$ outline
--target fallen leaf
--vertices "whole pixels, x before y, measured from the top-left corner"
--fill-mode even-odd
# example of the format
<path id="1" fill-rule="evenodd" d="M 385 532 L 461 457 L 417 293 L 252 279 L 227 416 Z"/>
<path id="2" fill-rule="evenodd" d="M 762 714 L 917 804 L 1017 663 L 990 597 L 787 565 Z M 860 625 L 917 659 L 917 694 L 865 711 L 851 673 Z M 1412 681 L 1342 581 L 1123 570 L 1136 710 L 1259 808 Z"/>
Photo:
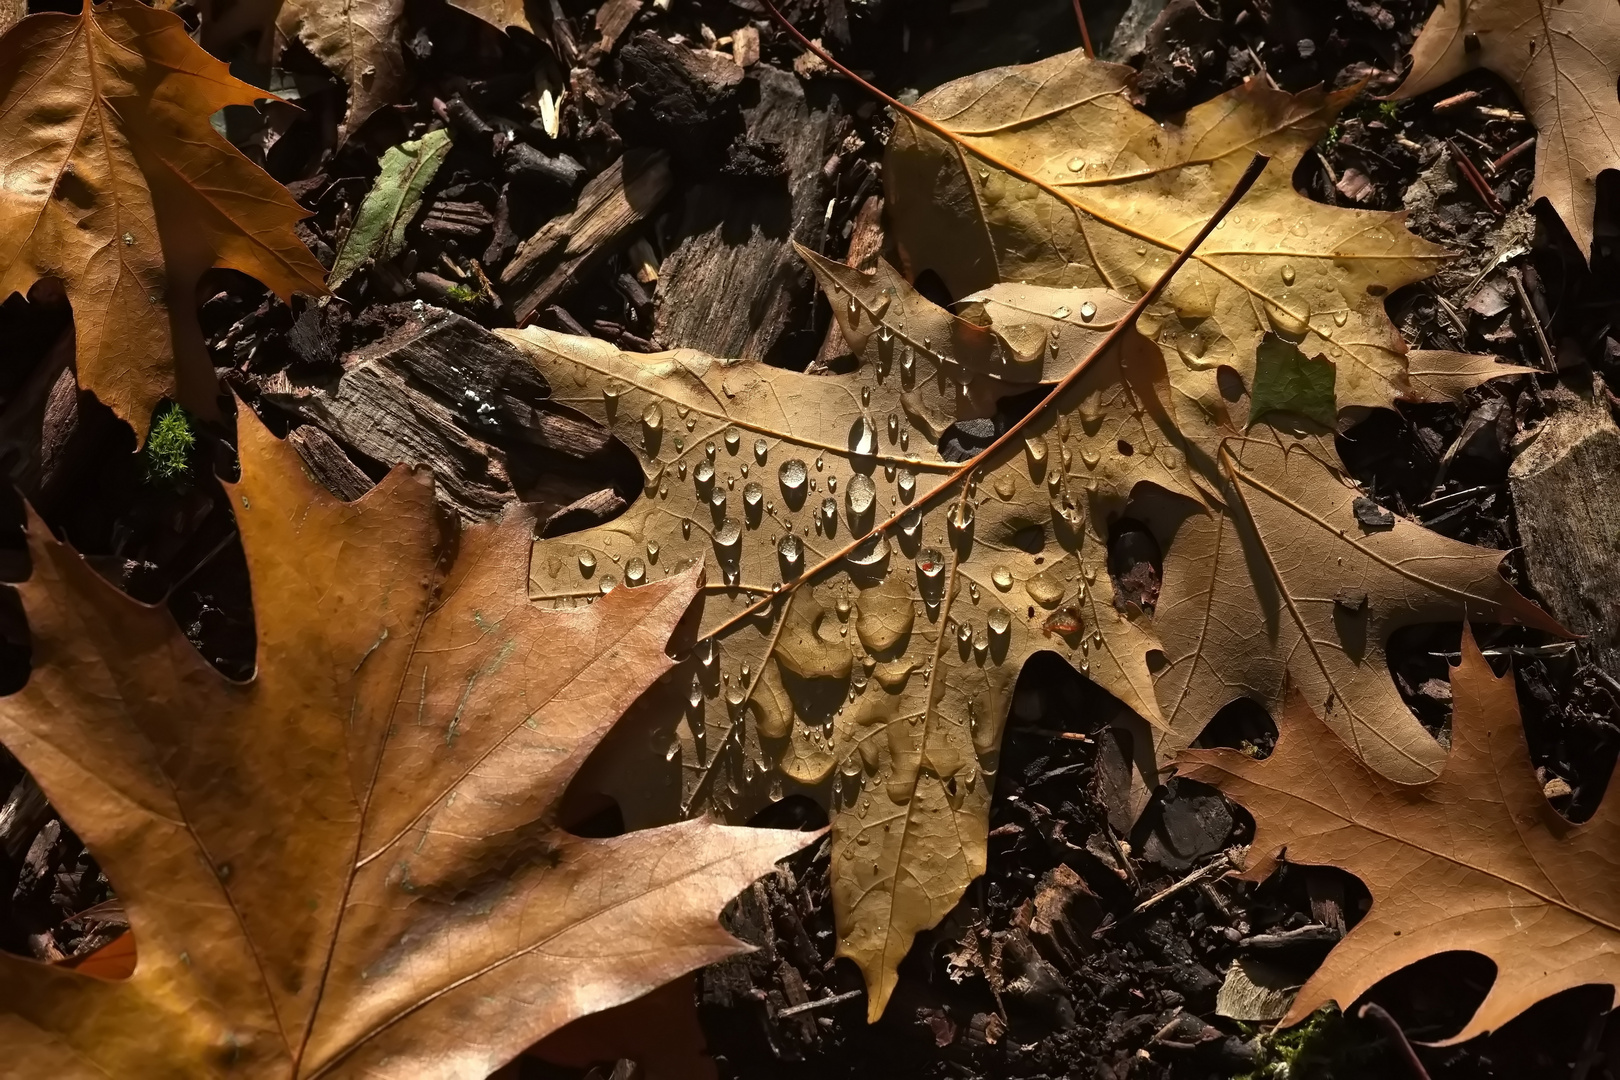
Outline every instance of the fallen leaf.
<path id="1" fill-rule="evenodd" d="M 1567 822 L 1547 803 L 1530 763 L 1511 676 L 1495 677 L 1470 633 L 1464 632 L 1461 662 L 1452 672 L 1453 710 L 1450 752 L 1439 775 L 1428 783 L 1402 786 L 1367 769 L 1343 741 L 1325 730 L 1300 697 L 1293 695 L 1279 720 L 1280 736 L 1271 757 L 1258 761 L 1228 750 L 1187 751 L 1178 763 L 1182 775 L 1213 785 L 1250 811 L 1257 825 L 1245 876 L 1259 881 L 1284 858 L 1295 864 L 1338 866 L 1360 878 L 1372 895 L 1372 906 L 1299 992 L 1281 1025 L 1294 1025 L 1331 1000 L 1345 1010 L 1378 980 L 1420 959 L 1452 950 L 1480 952 L 1496 964 L 1496 977 L 1488 996 L 1448 1045 L 1494 1030 L 1539 1000 L 1582 984 L 1620 985 L 1620 895 L 1612 885 L 1620 874 L 1620 785 L 1611 784 L 1594 818 L 1579 826 Z"/>
<path id="2" fill-rule="evenodd" d="M 391 259 L 405 250 L 405 231 L 419 212 L 425 191 L 452 148 L 451 132 L 446 128 L 429 132 L 420 139 L 405 142 L 386 151 L 380 164 L 380 172 L 362 203 L 353 226 L 342 240 L 327 282 L 330 288 L 336 289 L 369 262 Z"/>
<path id="3" fill-rule="evenodd" d="M 346 0 L 341 4 L 326 0 L 283 0 L 275 22 L 278 32 L 286 38 L 296 37 L 322 64 L 348 84 L 348 108 L 339 133 L 345 139 L 380 108 L 398 102 L 406 85 L 401 33 L 406 0 Z"/>
<path id="4" fill-rule="evenodd" d="M 355 504 L 326 495 L 245 407 L 239 413 L 242 480 L 228 486 L 256 599 L 257 672 L 250 682 L 231 683 L 198 656 L 162 605 L 147 607 L 118 592 L 32 516 L 28 528 L 33 577 L 19 586 L 33 641 L 33 669 L 26 688 L 0 701 L 0 736 L 96 855 L 127 909 L 137 953 L 133 974 L 117 983 L 0 954 L 0 1032 L 12 1076 L 481 1078 L 571 1019 L 627 1001 L 691 969 L 746 948 L 718 926 L 719 909 L 749 881 L 812 838 L 810 834 L 722 827 L 703 820 L 600 840 L 574 837 L 556 826 L 559 802 L 575 770 L 627 705 L 672 666 L 663 650 L 698 586 L 696 574 L 617 594 L 571 612 L 542 612 L 523 597 L 532 522 L 520 516 L 469 530 L 453 543 L 436 522 L 430 480 L 401 467 Z"/>
<path id="5" fill-rule="evenodd" d="M 1407 355 L 1409 377 L 1414 398 L 1421 401 L 1442 402 L 1459 402 L 1468 389 L 1495 378 L 1524 374 L 1535 375 L 1541 373 L 1540 369 L 1501 362 L 1493 355 L 1463 353 L 1443 350 L 1411 350 Z"/>
<path id="6" fill-rule="evenodd" d="M 142 441 L 158 401 L 173 396 L 197 415 L 217 415 L 217 385 L 196 318 L 195 286 L 209 267 L 229 267 L 255 277 L 285 300 L 295 291 L 323 294 L 324 270 L 299 240 L 292 225 L 306 215 L 288 193 L 211 128 L 209 117 L 227 104 L 250 105 L 267 94 L 237 80 L 189 39 L 180 18 L 128 0 L 113 1 L 77 15 L 43 14 L 25 20 L 0 39 L 0 147 L 10 164 L 0 206 L 0 295 L 23 292 L 43 276 L 61 279 L 75 311 L 78 382 L 133 426 Z"/>
<path id="7" fill-rule="evenodd" d="M 1477 68 L 1486 68 L 1510 83 L 1537 129 L 1535 172 L 1531 198 L 1546 198 L 1567 227 L 1583 255 L 1591 256 L 1597 177 L 1604 169 L 1620 169 L 1620 3 L 1610 0 L 1451 0 L 1438 4 L 1412 47 L 1412 69 L 1394 97 L 1413 98 Z"/>
<path id="8" fill-rule="evenodd" d="M 1132 70 L 1072 52 L 1027 65 L 983 71 L 933 90 L 915 108 L 955 135 L 953 140 L 902 114 L 889 145 L 883 176 L 895 233 L 910 273 L 935 270 L 957 298 L 1000 282 L 1110 289 L 1135 296 L 1147 288 L 1226 195 L 1254 152 L 1272 155 L 1274 163 L 1167 289 L 1142 328 L 1165 348 L 1172 384 L 1204 401 L 1217 401 L 1216 368 L 1225 364 L 1252 380 L 1256 347 L 1271 330 L 1336 366 L 1338 406 L 1386 406 L 1408 394 L 1403 341 L 1382 307 L 1384 294 L 1438 270 L 1447 253 L 1404 229 L 1404 214 L 1323 206 L 1294 191 L 1294 164 L 1316 144 L 1355 89 L 1290 95 L 1253 80 L 1187 112 L 1179 124 L 1161 124 L 1129 104 Z"/>
<path id="9" fill-rule="evenodd" d="M 530 3 L 538 5 L 538 0 L 448 0 L 450 6 L 466 12 L 503 32 L 515 26 L 545 39 L 549 36 L 541 29 L 537 29 L 537 25 L 543 26 L 543 21 L 538 23 L 529 16 Z"/>
<path id="10" fill-rule="evenodd" d="M 562 607 L 713 559 L 697 647 L 667 683 L 649 695 L 589 780 L 612 790 L 631 820 L 703 807 L 740 818 L 792 789 L 820 799 L 833 819 L 833 893 L 841 952 L 863 968 L 872 1018 L 882 1013 L 914 934 L 937 923 L 984 867 L 989 794 L 1013 682 L 1032 651 L 1052 650 L 1159 728 L 1163 754 L 1184 747 L 1227 702 L 1245 694 L 1272 706 L 1288 671 L 1378 767 L 1428 777 L 1441 751 L 1400 701 L 1381 650 L 1389 632 L 1409 622 L 1473 616 L 1556 627 L 1496 572 L 1501 556 L 1429 533 L 1410 523 L 1367 536 L 1352 516 L 1358 491 L 1338 473 L 1330 435 L 1292 432 L 1261 422 L 1248 433 L 1171 390 L 1161 350 L 1130 331 L 1054 400 L 1036 409 L 1018 438 L 965 467 L 943 460 L 935 447 L 946 422 L 1074 368 L 1116 329 L 1129 303 L 1102 291 L 997 285 L 966 305 L 961 318 L 931 305 L 886 267 L 871 276 L 812 258 L 860 368 L 821 377 L 683 351 L 645 355 L 535 328 L 507 333 L 545 376 L 556 400 L 605 425 L 641 459 L 645 494 L 614 522 L 535 544 L 531 594 Z M 1165 589 L 1152 616 L 1117 595 L 1105 562 L 1110 523 L 1138 502 L 1166 542 Z M 1331 600 L 1346 584 L 1370 594 L 1354 612 Z M 1169 659 L 1156 680 L 1148 664 L 1154 652 Z"/>
<path id="11" fill-rule="evenodd" d="M 1326 359 L 1308 357 L 1293 344 L 1274 335 L 1266 335 L 1258 347 L 1248 420 L 1250 424 L 1273 411 L 1291 412 L 1305 417 L 1330 430 L 1334 427 L 1337 415 L 1334 392 L 1335 368 Z"/>

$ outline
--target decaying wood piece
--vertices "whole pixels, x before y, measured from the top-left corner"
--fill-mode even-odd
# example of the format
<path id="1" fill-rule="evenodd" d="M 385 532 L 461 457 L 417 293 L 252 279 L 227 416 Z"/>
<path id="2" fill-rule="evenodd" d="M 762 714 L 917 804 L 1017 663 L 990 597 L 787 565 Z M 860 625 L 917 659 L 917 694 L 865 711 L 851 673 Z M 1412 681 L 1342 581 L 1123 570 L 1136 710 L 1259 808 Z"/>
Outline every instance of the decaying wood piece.
<path id="1" fill-rule="evenodd" d="M 625 239 L 631 227 L 650 214 L 669 191 L 673 177 L 666 153 L 631 150 L 586 185 L 573 211 L 549 222 L 522 244 L 501 274 L 501 291 L 520 323 L 527 322 L 536 311 L 593 268 Z"/>
<path id="2" fill-rule="evenodd" d="M 1531 584 L 1551 612 L 1569 628 L 1586 636 L 1597 649 L 1598 661 L 1610 675 L 1620 679 L 1620 486 L 1620 433 L 1603 404 L 1561 390 L 1554 399 L 1561 405 L 1517 456 L 1508 472 Z"/>
<path id="3" fill-rule="evenodd" d="M 550 390 L 525 357 L 483 327 L 458 315 L 429 307 L 417 322 L 344 359 L 344 372 L 335 385 L 293 388 L 264 397 L 304 421 L 292 440 L 314 477 L 342 498 L 351 499 L 369 489 L 370 481 L 351 460 L 336 461 L 333 450 L 387 467 L 401 462 L 432 468 L 440 501 L 468 521 L 486 520 L 515 498 L 537 504 L 541 517 L 603 487 L 614 475 L 607 459 L 610 437 L 599 427 L 562 410 L 547 400 Z"/>
<path id="4" fill-rule="evenodd" d="M 655 303 L 655 335 L 665 347 L 689 347 L 719 356 L 764 359 L 785 331 L 795 306 L 811 300 L 811 278 L 789 244 L 790 237 L 818 251 L 824 225 L 826 182 L 822 172 L 831 112 L 811 110 L 796 76 L 758 64 L 747 75 L 758 87 L 758 103 L 743 110 L 750 144 L 777 148 L 785 176 L 722 176 L 694 187 L 685 198 L 677 234 L 683 238 L 662 263 Z"/>
<path id="5" fill-rule="evenodd" d="M 847 266 L 865 272 L 874 268 L 883 247 L 884 235 L 882 224 L 883 199 L 873 194 L 865 199 L 853 220 L 848 253 L 844 261 Z M 809 370 L 818 372 L 828 370 L 833 360 L 851 351 L 835 320 L 828 325 L 822 345 Z"/>

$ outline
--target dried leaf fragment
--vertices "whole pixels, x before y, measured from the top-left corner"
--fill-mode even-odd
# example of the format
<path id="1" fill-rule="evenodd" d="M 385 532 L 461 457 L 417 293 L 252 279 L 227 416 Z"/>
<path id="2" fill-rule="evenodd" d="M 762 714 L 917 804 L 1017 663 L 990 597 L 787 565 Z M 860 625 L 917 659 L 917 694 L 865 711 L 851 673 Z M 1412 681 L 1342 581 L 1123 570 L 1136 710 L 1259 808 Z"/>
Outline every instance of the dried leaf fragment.
<path id="1" fill-rule="evenodd" d="M 420 139 L 405 142 L 386 151 L 381 162 L 379 175 L 362 203 L 355 222 L 339 248 L 328 281 L 329 287 L 336 289 L 368 262 L 393 258 L 404 250 L 406 230 L 420 209 L 425 191 L 452 148 L 452 138 L 448 127 L 429 132 Z"/>
<path id="2" fill-rule="evenodd" d="M 1330 1000 L 1346 1008 L 1379 979 L 1424 957 L 1448 950 L 1479 951 L 1497 964 L 1492 990 L 1451 1044 L 1495 1029 L 1531 1005 L 1564 989 L 1588 983 L 1620 985 L 1620 894 L 1612 887 L 1620 869 L 1620 790 L 1612 782 L 1595 816 L 1583 825 L 1571 825 L 1548 804 L 1532 770 L 1510 676 L 1495 677 L 1471 636 L 1464 632 L 1461 663 L 1452 670 L 1452 747 L 1438 776 L 1423 785 L 1402 785 L 1368 770 L 1342 740 L 1327 732 L 1301 698 L 1293 694 L 1280 720 L 1281 735 L 1272 756 L 1260 761 L 1226 750 L 1186 751 L 1178 764 L 1182 775 L 1214 785 L 1254 814 L 1257 829 L 1245 875 L 1256 880 L 1270 872 L 1284 853 L 1291 863 L 1338 866 L 1360 877 L 1373 895 L 1372 907 L 1302 988 L 1281 1024 L 1293 1025 Z"/>
<path id="3" fill-rule="evenodd" d="M 1511 83 L 1537 129 L 1533 198 L 1546 197 L 1588 259 L 1592 250 L 1597 176 L 1604 169 L 1620 169 L 1620 3 L 1610 0 L 1447 0 L 1437 5 L 1412 48 L 1412 70 L 1394 96 L 1408 99 L 1429 91 L 1476 68 L 1487 68 Z"/>
<path id="4" fill-rule="evenodd" d="M 288 300 L 294 291 L 324 294 L 324 270 L 298 239 L 292 225 L 306 215 L 289 194 L 213 130 L 208 117 L 228 104 L 249 105 L 268 95 L 238 80 L 188 38 L 181 19 L 130 0 L 115 0 L 77 15 L 44 14 L 22 21 L 0 40 L 0 150 L 11 164 L 0 200 L 0 295 L 25 291 L 43 276 L 62 280 L 76 315 L 78 381 L 144 436 L 152 411 L 162 397 L 174 397 L 196 414 L 215 415 L 217 386 L 196 319 L 194 293 L 200 274 L 214 266 L 240 269 Z"/>
<path id="5" fill-rule="evenodd" d="M 562 792 L 580 763 L 635 696 L 670 667 L 663 649 L 698 585 L 694 575 L 613 596 L 575 612 L 541 612 L 523 597 L 531 522 L 519 517 L 467 531 L 450 566 L 428 479 L 399 467 L 358 503 L 339 503 L 303 474 L 295 454 L 241 410 L 242 481 L 230 487 L 254 589 L 259 650 L 254 680 L 228 683 L 192 649 L 163 607 L 146 607 L 116 591 L 34 519 L 29 527 L 34 576 L 19 586 L 35 641 L 34 670 L 25 689 L 0 701 L 0 735 L 98 856 L 127 907 L 138 953 L 133 975 L 118 983 L 0 955 L 0 1031 L 15 1075 L 154 1077 L 482 1077 L 572 1018 L 626 1001 L 688 970 L 743 948 L 717 925 L 718 910 L 749 881 L 811 836 L 698 822 L 600 840 L 572 837 L 555 824 Z"/>
<path id="6" fill-rule="evenodd" d="M 286 38 L 297 37 L 322 64 L 345 81 L 349 90 L 347 111 L 339 134 L 345 139 L 379 109 L 397 102 L 405 86 L 405 66 L 401 52 L 404 0 L 347 0 L 342 4 L 325 0 L 283 0 L 275 22 L 278 32 Z"/>

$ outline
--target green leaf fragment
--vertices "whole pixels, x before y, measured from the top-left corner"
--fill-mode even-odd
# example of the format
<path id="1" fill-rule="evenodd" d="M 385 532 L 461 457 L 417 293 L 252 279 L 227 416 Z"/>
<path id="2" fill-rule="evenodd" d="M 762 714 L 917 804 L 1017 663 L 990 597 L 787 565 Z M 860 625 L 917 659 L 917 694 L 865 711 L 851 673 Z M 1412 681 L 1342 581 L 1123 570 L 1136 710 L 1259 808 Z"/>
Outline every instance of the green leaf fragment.
<path id="1" fill-rule="evenodd" d="M 1268 413 L 1275 411 L 1291 412 L 1331 428 L 1335 425 L 1337 413 L 1335 394 L 1336 370 L 1332 362 L 1323 357 L 1308 358 L 1294 344 L 1268 333 L 1257 348 L 1255 373 L 1250 402 L 1249 426 Z"/>
<path id="2" fill-rule="evenodd" d="M 328 288 L 336 289 L 369 262 L 393 258 L 404 250 L 406 230 L 419 211 L 425 191 L 450 151 L 452 142 L 449 129 L 439 129 L 428 133 L 418 140 L 405 142 L 384 152 L 379 175 L 362 203 L 355 223 L 341 244 L 328 279 Z"/>

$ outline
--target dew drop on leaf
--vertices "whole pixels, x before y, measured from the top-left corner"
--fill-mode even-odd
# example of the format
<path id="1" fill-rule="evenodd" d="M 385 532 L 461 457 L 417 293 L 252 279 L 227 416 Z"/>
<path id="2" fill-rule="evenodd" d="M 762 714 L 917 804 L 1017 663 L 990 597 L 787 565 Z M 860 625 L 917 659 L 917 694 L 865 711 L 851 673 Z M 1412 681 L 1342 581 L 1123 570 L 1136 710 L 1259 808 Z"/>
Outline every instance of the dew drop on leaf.
<path id="1" fill-rule="evenodd" d="M 795 495 L 803 490 L 807 481 L 807 471 L 805 463 L 799 459 L 793 458 L 783 462 L 779 470 L 779 479 L 784 492 L 789 495 Z"/>

